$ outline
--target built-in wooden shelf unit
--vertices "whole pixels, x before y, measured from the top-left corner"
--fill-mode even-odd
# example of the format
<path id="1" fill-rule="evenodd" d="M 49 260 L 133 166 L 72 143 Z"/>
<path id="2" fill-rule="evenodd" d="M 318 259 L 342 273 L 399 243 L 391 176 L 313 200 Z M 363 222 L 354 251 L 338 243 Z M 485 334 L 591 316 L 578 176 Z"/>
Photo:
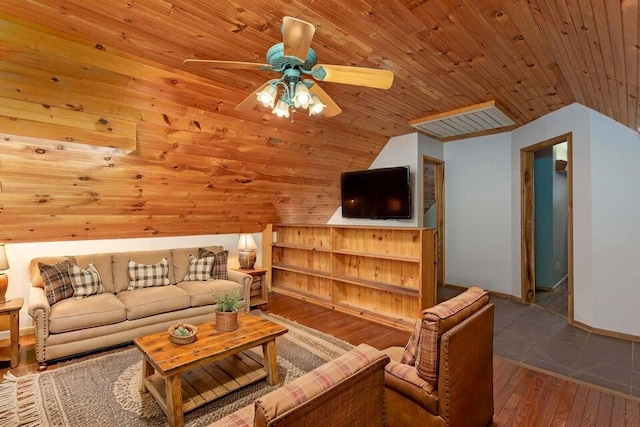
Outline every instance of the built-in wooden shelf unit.
<path id="1" fill-rule="evenodd" d="M 271 271 L 266 280 L 273 291 L 363 317 L 379 323 L 410 330 L 422 309 L 434 306 L 436 299 L 435 230 L 422 228 L 347 226 L 269 224 L 263 234 L 263 266 Z"/>

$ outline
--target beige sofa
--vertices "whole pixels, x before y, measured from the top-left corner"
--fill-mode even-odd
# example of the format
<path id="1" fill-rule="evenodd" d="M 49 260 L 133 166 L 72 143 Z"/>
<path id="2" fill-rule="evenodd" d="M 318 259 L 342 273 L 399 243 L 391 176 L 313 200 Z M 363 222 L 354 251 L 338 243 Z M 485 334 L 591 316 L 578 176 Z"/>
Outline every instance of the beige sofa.
<path id="1" fill-rule="evenodd" d="M 330 361 L 277 389 L 261 397 L 252 405 L 247 406 L 209 425 L 209 427 L 261 427 L 276 426 L 353 427 L 357 426 L 378 427 L 391 424 L 385 423 L 384 404 L 384 367 L 389 361 L 389 357 L 372 347 L 365 344 L 361 344 L 338 358 Z"/>
<path id="2" fill-rule="evenodd" d="M 36 356 L 42 370 L 52 360 L 126 343 L 139 336 L 162 331 L 179 321 L 196 324 L 214 320 L 215 292 L 238 291 L 243 297 L 241 304 L 242 309 L 248 312 L 251 275 L 228 269 L 229 280 L 182 281 L 189 269 L 189 255 L 198 256 L 198 247 L 149 251 L 95 254 L 70 257 L 66 256 L 37 258 L 30 261 L 29 274 L 32 286 L 30 292 L 29 313 L 35 322 Z M 92 262 L 99 273 L 104 287 L 104 293 L 89 296 L 82 299 L 67 298 L 50 305 L 47 298 L 38 264 L 54 265 L 72 257 L 82 269 Z M 163 258 L 168 260 L 170 285 L 127 290 L 129 283 L 128 261 L 132 260 L 142 264 L 155 264 Z M 223 250 L 220 246 L 206 248 L 215 253 Z"/>

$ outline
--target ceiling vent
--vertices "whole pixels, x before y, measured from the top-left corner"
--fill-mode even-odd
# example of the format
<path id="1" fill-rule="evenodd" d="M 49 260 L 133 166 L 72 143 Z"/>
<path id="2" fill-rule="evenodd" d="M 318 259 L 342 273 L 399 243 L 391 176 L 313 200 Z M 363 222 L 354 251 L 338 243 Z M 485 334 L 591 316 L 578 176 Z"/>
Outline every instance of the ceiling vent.
<path id="1" fill-rule="evenodd" d="M 447 141 L 467 137 L 484 135 L 512 129 L 517 126 L 516 122 L 513 120 L 496 105 L 494 100 L 483 103 L 446 112 L 428 116 L 410 121 L 409 125 L 432 137 L 442 141 Z"/>

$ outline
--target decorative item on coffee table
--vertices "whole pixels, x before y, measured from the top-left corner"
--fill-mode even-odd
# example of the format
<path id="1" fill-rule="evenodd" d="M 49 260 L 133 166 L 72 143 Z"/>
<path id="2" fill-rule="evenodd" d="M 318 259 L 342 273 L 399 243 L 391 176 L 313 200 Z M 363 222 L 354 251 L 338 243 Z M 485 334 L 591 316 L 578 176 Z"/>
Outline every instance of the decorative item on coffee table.
<path id="1" fill-rule="evenodd" d="M 188 344 L 194 342 L 196 338 L 197 328 L 196 326 L 189 324 L 177 323 L 179 324 L 171 326 L 168 330 L 169 336 L 169 340 L 174 343 L 181 345 Z"/>
<path id="2" fill-rule="evenodd" d="M 219 292 L 215 294 L 217 307 L 216 308 L 216 329 L 219 331 L 229 332 L 237 329 L 238 321 L 238 315 L 240 296 L 239 292 L 227 292 L 223 293 Z"/>

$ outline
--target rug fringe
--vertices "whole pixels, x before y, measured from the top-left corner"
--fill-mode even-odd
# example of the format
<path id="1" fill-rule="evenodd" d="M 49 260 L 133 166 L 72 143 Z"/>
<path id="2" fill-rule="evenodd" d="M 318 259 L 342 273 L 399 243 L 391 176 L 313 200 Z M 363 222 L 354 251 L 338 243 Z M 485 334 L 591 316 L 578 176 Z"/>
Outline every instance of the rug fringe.
<path id="1" fill-rule="evenodd" d="M 0 427 L 14 427 L 18 426 L 29 427 L 43 427 L 49 425 L 41 414 L 40 407 L 39 396 L 37 382 L 37 374 L 23 377 L 17 377 L 9 372 L 4 375 L 4 380 L 0 385 Z"/>

